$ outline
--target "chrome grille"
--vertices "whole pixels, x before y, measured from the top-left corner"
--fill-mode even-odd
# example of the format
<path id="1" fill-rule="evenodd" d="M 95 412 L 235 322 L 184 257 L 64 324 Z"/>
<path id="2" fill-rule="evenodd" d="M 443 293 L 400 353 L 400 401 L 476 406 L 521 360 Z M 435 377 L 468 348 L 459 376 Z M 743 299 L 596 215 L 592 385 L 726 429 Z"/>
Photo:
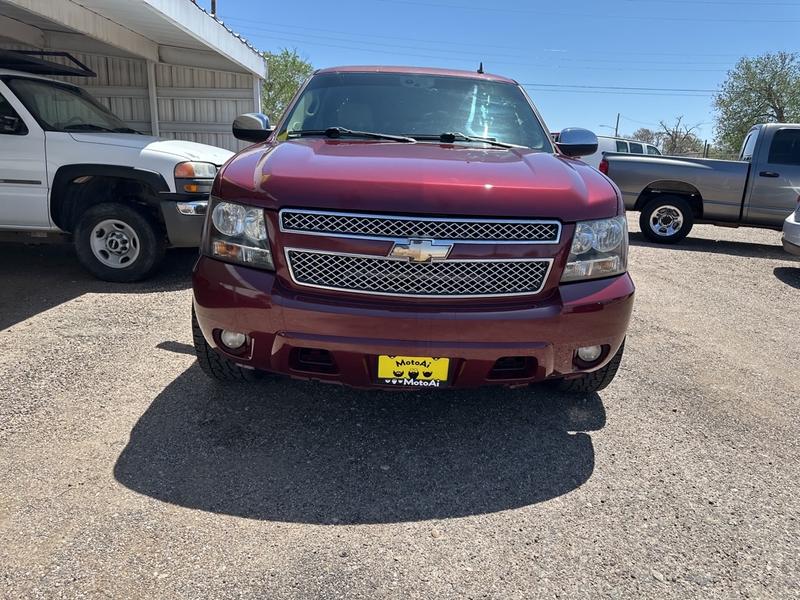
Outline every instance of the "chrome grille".
<path id="1" fill-rule="evenodd" d="M 553 259 L 491 260 L 451 260 L 422 263 L 379 257 L 348 254 L 333 254 L 324 252 L 293 249 L 286 249 L 286 256 L 292 278 L 298 284 L 321 288 L 361 293 L 404 296 L 444 297 L 508 296 L 538 293 L 543 287 Z"/>
<path id="2" fill-rule="evenodd" d="M 559 221 L 488 219 L 469 219 L 380 215 L 284 209 L 280 214 L 281 231 L 300 233 L 386 239 L 411 238 L 424 238 L 453 241 L 463 240 L 475 243 L 495 243 L 499 242 L 522 243 L 559 243 L 561 227 Z"/>

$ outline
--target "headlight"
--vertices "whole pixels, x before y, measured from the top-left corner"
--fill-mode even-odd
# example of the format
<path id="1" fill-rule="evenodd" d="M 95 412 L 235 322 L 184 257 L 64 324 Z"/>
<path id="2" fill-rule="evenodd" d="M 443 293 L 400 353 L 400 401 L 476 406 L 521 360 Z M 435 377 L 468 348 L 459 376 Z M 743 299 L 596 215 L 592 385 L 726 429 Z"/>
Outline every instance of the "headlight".
<path id="1" fill-rule="evenodd" d="M 627 256 L 628 244 L 627 223 L 624 215 L 615 218 L 581 222 L 577 223 L 570 253 L 561 281 L 566 282 L 607 277 L 624 273 L 627 269 Z"/>
<path id="2" fill-rule="evenodd" d="M 270 249 L 265 217 L 263 209 L 249 206 L 212 199 L 212 205 L 204 242 L 207 255 L 229 262 L 265 269 L 275 270 Z"/>
<path id="3" fill-rule="evenodd" d="M 193 179 L 191 178 L 202 179 L 212 179 L 216 176 L 217 170 L 217 166 L 211 163 L 190 161 L 180 163 L 175 166 L 174 172 L 175 178 Z"/>
<path id="4" fill-rule="evenodd" d="M 211 189 L 211 184 L 217 173 L 217 166 L 211 163 L 190 161 L 180 163 L 175 166 L 174 171 L 176 191 L 197 194 L 209 194 Z"/>

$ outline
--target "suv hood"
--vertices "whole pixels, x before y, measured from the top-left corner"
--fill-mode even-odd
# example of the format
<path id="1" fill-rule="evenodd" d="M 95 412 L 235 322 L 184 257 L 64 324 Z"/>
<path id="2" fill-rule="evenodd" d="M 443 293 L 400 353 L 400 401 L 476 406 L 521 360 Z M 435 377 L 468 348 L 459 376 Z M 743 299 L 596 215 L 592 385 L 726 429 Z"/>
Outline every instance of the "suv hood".
<path id="1" fill-rule="evenodd" d="M 155 137 L 136 134 L 102 133 L 69 133 L 76 142 L 108 145 L 135 149 L 169 155 L 182 160 L 193 160 L 213 163 L 219 167 L 232 156 L 233 152 L 220 148 L 204 144 L 179 140 L 165 140 Z"/>
<path id="2" fill-rule="evenodd" d="M 238 199 L 268 208 L 296 207 L 338 210 L 507 217 L 546 217 L 569 221 L 609 217 L 620 213 L 622 209 L 615 187 L 606 177 L 578 160 L 526 149 L 479 148 L 457 144 L 350 141 L 310 138 L 267 145 L 258 145 L 242 152 L 225 167 L 218 181 L 217 193 L 228 199 Z"/>

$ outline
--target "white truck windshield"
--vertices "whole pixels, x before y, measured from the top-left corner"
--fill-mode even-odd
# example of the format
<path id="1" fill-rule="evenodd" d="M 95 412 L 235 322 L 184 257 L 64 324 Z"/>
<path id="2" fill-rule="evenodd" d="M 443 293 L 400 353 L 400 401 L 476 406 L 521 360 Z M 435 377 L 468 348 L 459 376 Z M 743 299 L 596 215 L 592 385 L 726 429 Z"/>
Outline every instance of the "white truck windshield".
<path id="1" fill-rule="evenodd" d="M 128 127 L 84 90 L 74 86 L 43 80 L 12 77 L 4 81 L 44 129 L 59 131 L 91 131 L 125 133 L 136 133 L 136 131 Z"/>

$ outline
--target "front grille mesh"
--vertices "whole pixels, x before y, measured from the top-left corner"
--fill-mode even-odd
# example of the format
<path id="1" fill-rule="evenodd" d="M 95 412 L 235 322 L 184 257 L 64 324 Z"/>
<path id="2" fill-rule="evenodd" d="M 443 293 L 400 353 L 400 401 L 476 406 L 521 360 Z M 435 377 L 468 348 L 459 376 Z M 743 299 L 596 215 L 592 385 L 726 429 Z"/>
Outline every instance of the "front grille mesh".
<path id="1" fill-rule="evenodd" d="M 418 263 L 384 258 L 342 254 L 335 254 L 289 249 L 286 253 L 292 276 L 296 283 L 337 290 L 389 295 L 441 297 L 476 296 L 494 296 L 538 293 L 544 284 L 550 264 L 549 260 L 536 259 L 517 261 L 449 261 Z"/>
<path id="2" fill-rule="evenodd" d="M 426 238 L 444 240 L 493 241 L 501 242 L 505 241 L 543 243 L 554 243 L 558 241 L 560 232 L 560 223 L 553 221 L 495 221 L 478 219 L 454 220 L 431 218 L 414 218 L 394 216 L 366 215 L 284 210 L 281 213 L 281 226 L 284 231 L 304 233 L 323 233 L 370 237 L 393 238 Z"/>

